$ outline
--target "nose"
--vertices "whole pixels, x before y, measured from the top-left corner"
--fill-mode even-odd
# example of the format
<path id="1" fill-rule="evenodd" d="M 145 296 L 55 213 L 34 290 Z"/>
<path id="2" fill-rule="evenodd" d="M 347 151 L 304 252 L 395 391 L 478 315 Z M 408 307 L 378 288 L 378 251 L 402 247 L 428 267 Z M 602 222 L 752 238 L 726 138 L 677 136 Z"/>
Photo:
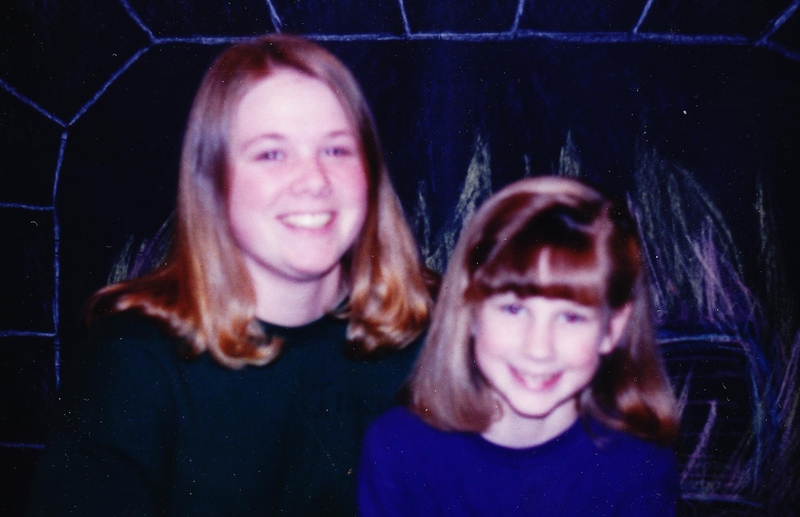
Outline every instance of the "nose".
<path id="1" fill-rule="evenodd" d="M 331 185 L 329 176 L 323 161 L 319 156 L 307 155 L 298 158 L 297 169 L 297 178 L 293 185 L 293 189 L 296 194 L 309 194 L 315 196 L 324 196 L 329 194 Z"/>
<path id="2" fill-rule="evenodd" d="M 538 360 L 546 360 L 552 358 L 555 354 L 555 344 L 552 330 L 546 322 L 540 321 L 536 321 L 532 318 L 527 325 L 523 341 L 523 350 L 524 354 L 531 358 Z"/>

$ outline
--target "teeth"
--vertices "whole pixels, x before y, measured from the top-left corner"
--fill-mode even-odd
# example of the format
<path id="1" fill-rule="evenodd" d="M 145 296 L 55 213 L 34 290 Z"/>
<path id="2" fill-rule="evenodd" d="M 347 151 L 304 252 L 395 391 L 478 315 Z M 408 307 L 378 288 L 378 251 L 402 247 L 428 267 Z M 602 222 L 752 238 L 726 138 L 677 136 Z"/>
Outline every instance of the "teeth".
<path id="1" fill-rule="evenodd" d="M 295 214 L 287 215 L 282 218 L 285 223 L 289 225 L 301 228 L 316 229 L 324 226 L 331 220 L 332 216 L 330 213 L 305 213 L 301 214 Z"/>
<path id="2" fill-rule="evenodd" d="M 557 377 L 558 374 L 524 374 L 518 371 L 518 376 L 523 382 L 526 387 L 533 390 L 541 390 L 549 387 Z"/>

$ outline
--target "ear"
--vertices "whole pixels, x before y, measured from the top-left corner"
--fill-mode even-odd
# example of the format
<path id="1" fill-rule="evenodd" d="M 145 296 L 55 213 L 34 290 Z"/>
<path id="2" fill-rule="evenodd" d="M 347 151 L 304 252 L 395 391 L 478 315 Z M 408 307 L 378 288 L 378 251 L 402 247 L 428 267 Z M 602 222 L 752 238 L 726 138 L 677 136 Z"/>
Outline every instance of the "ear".
<path id="1" fill-rule="evenodd" d="M 629 302 L 621 308 L 613 312 L 610 316 L 605 336 L 603 338 L 600 345 L 600 354 L 606 354 L 615 349 L 626 328 L 630 318 L 632 310 L 632 306 Z"/>

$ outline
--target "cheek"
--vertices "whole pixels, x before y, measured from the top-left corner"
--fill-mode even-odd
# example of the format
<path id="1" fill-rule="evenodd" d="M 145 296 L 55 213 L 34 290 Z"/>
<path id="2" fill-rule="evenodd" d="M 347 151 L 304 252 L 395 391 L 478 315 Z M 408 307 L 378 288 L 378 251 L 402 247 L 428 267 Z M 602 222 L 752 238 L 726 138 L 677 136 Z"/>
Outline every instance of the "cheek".
<path id="1" fill-rule="evenodd" d="M 340 185 L 339 189 L 342 195 L 354 209 L 359 209 L 365 213 L 368 208 L 368 201 L 369 197 L 368 188 L 368 182 L 366 172 L 362 171 L 353 171 L 352 173 L 344 175 L 340 178 Z"/>
<path id="2" fill-rule="evenodd" d="M 487 353 L 486 347 L 486 343 L 473 337 L 472 356 L 474 360 L 474 363 L 478 370 L 483 376 L 488 378 L 490 377 L 491 363 L 492 363 L 491 354 Z"/>
<path id="3" fill-rule="evenodd" d="M 340 176 L 337 180 L 337 190 L 340 208 L 344 211 L 343 213 L 346 217 L 343 221 L 349 221 L 343 228 L 351 238 L 355 240 L 362 230 L 369 210 L 369 200 L 368 185 L 366 175 L 362 172 L 353 173 Z"/>
<path id="4" fill-rule="evenodd" d="M 257 195 L 254 186 L 249 186 L 242 182 L 233 182 L 230 187 L 228 194 L 228 202 L 227 213 L 230 225 L 234 233 L 240 233 L 243 226 L 247 226 L 247 222 L 252 219 L 248 215 L 253 207 L 257 205 Z"/>
<path id="5" fill-rule="evenodd" d="M 265 212 L 269 207 L 269 193 L 265 191 L 264 181 L 257 181 L 250 175 L 231 176 L 228 186 L 226 214 L 233 237 L 240 241 L 254 238 L 259 236 L 263 233 L 260 227 L 265 220 Z"/>
<path id="6" fill-rule="evenodd" d="M 249 210 L 249 207 L 256 205 L 257 194 L 256 193 L 256 185 L 249 185 L 243 182 L 232 183 L 228 195 L 228 213 L 232 220 L 240 217 Z"/>
<path id="7" fill-rule="evenodd" d="M 589 370 L 598 368 L 600 363 L 601 355 L 597 341 L 591 339 L 581 342 L 575 342 L 570 346 L 566 348 L 566 353 L 570 363 L 576 366 Z"/>
<path id="8" fill-rule="evenodd" d="M 261 211 L 272 206 L 279 192 L 288 188 L 281 178 L 274 175 L 268 176 L 255 170 L 242 167 L 242 169 L 231 173 L 228 186 L 228 199 L 229 213 L 235 212 L 242 213 Z"/>
<path id="9" fill-rule="evenodd" d="M 591 324 L 583 326 L 570 326 L 558 328 L 555 338 L 559 343 L 562 343 L 561 349 L 562 353 L 571 357 L 577 362 L 581 362 L 590 363 L 598 361 L 600 356 L 600 346 L 604 334 L 602 330 L 602 326 L 598 324 Z"/>
<path id="10" fill-rule="evenodd" d="M 506 349 L 501 340 L 496 339 L 498 334 L 484 325 L 476 325 L 473 334 L 473 354 L 476 364 L 481 371 L 486 374 L 486 370 L 490 369 L 494 363 L 500 360 L 506 353 Z"/>
<path id="11" fill-rule="evenodd" d="M 474 310 L 473 314 L 472 335 L 476 353 L 480 353 L 486 356 L 490 356 L 503 353 L 503 350 L 509 347 L 508 342 L 511 336 L 518 334 L 520 330 L 513 328 L 513 322 L 499 318 L 489 307 L 483 306 Z"/>
<path id="12" fill-rule="evenodd" d="M 250 247 L 246 244 L 254 240 L 253 235 L 258 233 L 252 222 L 253 218 L 247 216 L 247 210 L 244 209 L 240 197 L 236 203 L 230 203 L 227 211 L 228 223 L 231 237 L 239 248 L 245 248 Z"/>
<path id="13" fill-rule="evenodd" d="M 229 212 L 239 209 L 240 206 L 247 203 L 256 186 L 252 180 L 250 175 L 231 169 L 227 178 L 227 193 Z"/>

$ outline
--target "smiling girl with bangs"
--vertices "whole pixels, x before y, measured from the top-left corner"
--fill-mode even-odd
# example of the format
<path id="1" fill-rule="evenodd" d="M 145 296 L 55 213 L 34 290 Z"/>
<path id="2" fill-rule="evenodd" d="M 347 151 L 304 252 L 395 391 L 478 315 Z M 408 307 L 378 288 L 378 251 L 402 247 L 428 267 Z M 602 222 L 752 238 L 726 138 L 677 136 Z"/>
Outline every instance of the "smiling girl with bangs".
<path id="1" fill-rule="evenodd" d="M 481 207 L 463 231 L 450 262 L 428 338 L 409 385 L 408 407 L 389 411 L 368 430 L 361 463 L 359 504 L 363 516 L 384 515 L 674 515 L 678 490 L 676 460 L 668 444 L 675 439 L 678 427 L 675 402 L 656 347 L 637 228 L 625 205 L 574 179 L 542 177 L 519 181 L 496 194 Z"/>

